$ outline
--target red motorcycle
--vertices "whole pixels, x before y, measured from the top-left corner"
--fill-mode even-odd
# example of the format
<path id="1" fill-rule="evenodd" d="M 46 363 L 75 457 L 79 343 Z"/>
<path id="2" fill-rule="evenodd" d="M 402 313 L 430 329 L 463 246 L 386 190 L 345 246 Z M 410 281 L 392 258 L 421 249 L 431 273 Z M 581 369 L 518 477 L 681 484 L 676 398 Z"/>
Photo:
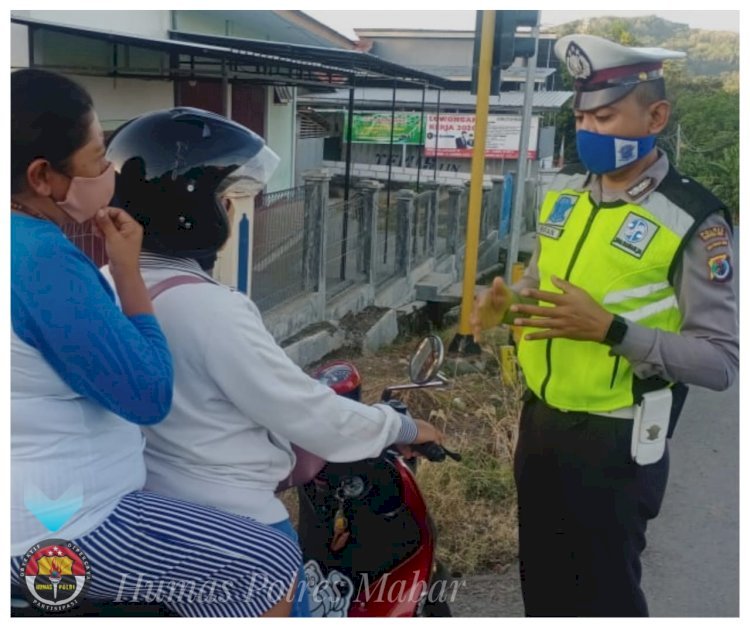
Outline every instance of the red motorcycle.
<path id="1" fill-rule="evenodd" d="M 436 531 L 415 478 L 417 459 L 406 459 L 395 449 L 388 448 L 376 458 L 347 463 L 326 463 L 313 480 L 299 487 L 299 534 L 304 557 L 311 611 L 315 617 L 451 617 L 448 602 L 454 585 L 445 569 L 435 559 Z M 400 412 L 407 412 L 406 406 L 392 396 L 398 391 L 445 386 L 449 382 L 438 373 L 444 358 L 443 344 L 437 336 L 429 336 L 420 343 L 410 362 L 411 384 L 391 386 L 383 390 L 382 401 Z M 168 616 L 174 614 L 159 604 L 132 604 L 83 600 L 79 606 L 64 614 L 76 616 Z M 361 392 L 361 377 L 352 362 L 337 361 L 325 364 L 313 375 L 342 395 L 358 400 Z M 410 447 L 427 460 L 439 463 L 449 457 L 459 461 L 461 456 L 435 443 Z M 12 616 L 37 616 L 41 614 L 24 599 L 19 589 L 11 596 Z"/>
<path id="2" fill-rule="evenodd" d="M 376 458 L 347 463 L 327 463 L 314 480 L 299 488 L 299 535 L 304 557 L 311 611 L 314 617 L 384 617 L 451 616 L 448 600 L 453 583 L 444 567 L 438 564 L 435 557 L 436 531 L 415 477 L 416 459 L 407 460 L 394 448 L 389 448 Z M 381 400 L 400 412 L 407 412 L 406 405 L 392 396 L 398 391 L 445 386 L 448 382 L 439 372 L 444 356 L 443 344 L 437 336 L 429 336 L 422 341 L 411 359 L 410 372 L 412 383 L 387 387 L 383 392 Z M 337 361 L 322 366 L 312 375 L 342 395 L 359 400 L 362 380 L 351 362 Z M 435 443 L 411 446 L 421 456 L 432 462 L 442 462 L 448 457 L 458 461 L 461 456 Z"/>

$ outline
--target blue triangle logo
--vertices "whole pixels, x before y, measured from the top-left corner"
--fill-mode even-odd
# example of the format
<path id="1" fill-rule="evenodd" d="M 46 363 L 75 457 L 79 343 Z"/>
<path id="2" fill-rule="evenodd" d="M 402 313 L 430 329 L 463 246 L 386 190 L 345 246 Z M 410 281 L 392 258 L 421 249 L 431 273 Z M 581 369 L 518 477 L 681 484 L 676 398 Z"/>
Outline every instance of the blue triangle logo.
<path id="1" fill-rule="evenodd" d="M 35 485 L 27 484 L 24 491 L 24 502 L 27 509 L 51 532 L 56 532 L 64 526 L 83 506 L 83 488 L 80 484 L 70 487 L 61 495 L 55 499 L 50 498 Z"/>

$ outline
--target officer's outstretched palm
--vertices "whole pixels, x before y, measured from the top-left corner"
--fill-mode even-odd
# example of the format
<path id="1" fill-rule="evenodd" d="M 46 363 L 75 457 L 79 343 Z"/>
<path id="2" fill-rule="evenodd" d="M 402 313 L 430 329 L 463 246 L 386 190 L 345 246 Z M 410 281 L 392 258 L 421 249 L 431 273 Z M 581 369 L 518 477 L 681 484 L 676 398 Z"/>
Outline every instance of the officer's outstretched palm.
<path id="1" fill-rule="evenodd" d="M 553 275 L 550 281 L 563 292 L 555 293 L 533 289 L 526 289 L 521 292 L 522 296 L 529 297 L 544 303 L 551 303 L 552 307 L 519 303 L 510 306 L 510 311 L 527 316 L 514 319 L 514 325 L 537 328 L 544 330 L 526 335 L 525 340 L 561 338 L 602 342 L 613 319 L 613 315 L 596 302 L 587 292 L 576 286 Z"/>
<path id="2" fill-rule="evenodd" d="M 500 325 L 512 302 L 512 292 L 501 277 L 496 277 L 491 286 L 476 299 L 470 320 L 474 338 L 478 343 L 482 331 Z"/>

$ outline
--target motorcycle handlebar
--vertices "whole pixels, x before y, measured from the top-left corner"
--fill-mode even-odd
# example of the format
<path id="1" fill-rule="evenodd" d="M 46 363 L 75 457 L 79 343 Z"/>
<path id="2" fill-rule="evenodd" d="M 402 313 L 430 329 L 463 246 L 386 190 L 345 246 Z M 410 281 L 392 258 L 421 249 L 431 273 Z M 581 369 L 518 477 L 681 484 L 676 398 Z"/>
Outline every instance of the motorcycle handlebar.
<path id="1" fill-rule="evenodd" d="M 450 451 L 444 447 L 434 442 L 430 442 L 416 445 L 410 445 L 411 449 L 425 457 L 428 460 L 432 462 L 441 462 L 445 460 L 446 456 L 451 458 L 459 463 L 462 458 L 459 453 Z"/>

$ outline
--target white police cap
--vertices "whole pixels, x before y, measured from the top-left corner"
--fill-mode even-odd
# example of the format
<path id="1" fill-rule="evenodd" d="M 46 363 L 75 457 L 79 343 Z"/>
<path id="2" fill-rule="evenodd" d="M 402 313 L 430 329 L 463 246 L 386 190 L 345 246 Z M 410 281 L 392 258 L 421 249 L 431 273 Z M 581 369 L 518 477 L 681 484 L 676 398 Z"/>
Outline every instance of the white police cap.
<path id="1" fill-rule="evenodd" d="M 572 34 L 560 38 L 555 44 L 554 50 L 557 57 L 564 63 L 575 82 L 576 97 L 573 108 L 583 111 L 591 110 L 611 104 L 624 97 L 640 83 L 660 79 L 663 75 L 662 65 L 664 60 L 683 58 L 686 53 L 659 48 L 627 47 L 598 36 L 583 34 Z"/>

